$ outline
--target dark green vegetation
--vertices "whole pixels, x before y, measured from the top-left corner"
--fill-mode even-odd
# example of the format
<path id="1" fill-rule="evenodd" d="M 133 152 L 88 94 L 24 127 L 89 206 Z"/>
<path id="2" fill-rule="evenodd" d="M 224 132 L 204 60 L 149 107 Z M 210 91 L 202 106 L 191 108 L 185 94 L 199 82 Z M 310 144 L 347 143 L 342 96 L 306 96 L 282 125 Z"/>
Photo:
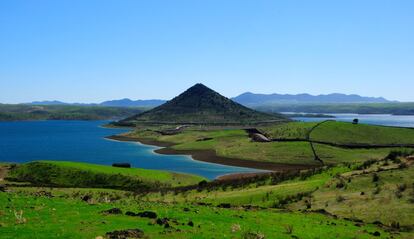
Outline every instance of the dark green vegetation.
<path id="1" fill-rule="evenodd" d="M 18 105 L 0 104 L 0 121 L 36 120 L 93 120 L 116 119 L 122 118 L 142 112 L 143 109 L 139 108 L 103 107 L 104 106 L 83 106 L 61 105 Z"/>
<path id="2" fill-rule="evenodd" d="M 33 187 L 6 181 L 1 182 L 6 186 L 0 194 L 0 238 L 98 238 L 112 232 L 133 229 L 140 235 L 149 238 L 351 238 L 412 238 L 414 234 L 414 225 L 411 219 L 414 212 L 414 189 L 412 156 L 398 151 L 381 160 L 372 160 L 361 163 L 353 163 L 287 174 L 278 173 L 237 180 L 218 181 L 209 183 L 201 183 L 193 187 L 164 189 L 156 191 L 136 192 L 106 189 Z"/>
<path id="3" fill-rule="evenodd" d="M 339 104 L 328 103 L 324 104 L 275 104 L 261 105 L 251 106 L 255 109 L 265 112 L 296 112 L 319 113 L 327 114 L 332 113 L 344 113 L 367 114 L 383 114 L 406 115 L 414 115 L 414 103 L 367 103 Z"/>
<path id="4" fill-rule="evenodd" d="M 201 84 L 196 84 L 183 93 L 164 104 L 153 109 L 120 121 L 118 125 L 160 124 L 191 124 L 214 125 L 247 125 L 283 121 L 287 119 L 279 115 L 273 115 L 252 110 L 234 102 Z"/>
<path id="5" fill-rule="evenodd" d="M 184 186 L 194 184 L 206 179 L 196 176 L 162 171 L 131 168 L 118 168 L 107 166 L 83 163 L 56 161 L 38 161 L 15 166 L 8 176 L 8 180 L 17 181 L 29 182 L 34 185 L 41 186 L 55 186 L 85 188 L 112 188 L 139 191 L 176 186 Z"/>

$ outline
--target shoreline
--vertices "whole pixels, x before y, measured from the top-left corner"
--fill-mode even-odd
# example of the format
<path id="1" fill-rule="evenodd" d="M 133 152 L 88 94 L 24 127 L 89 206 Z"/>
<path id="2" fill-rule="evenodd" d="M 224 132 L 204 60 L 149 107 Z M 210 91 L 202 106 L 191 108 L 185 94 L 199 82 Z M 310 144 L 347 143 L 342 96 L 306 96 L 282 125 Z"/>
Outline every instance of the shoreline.
<path id="1" fill-rule="evenodd" d="M 189 155 L 195 160 L 205 162 L 231 166 L 248 168 L 261 170 L 265 170 L 275 172 L 280 171 L 301 170 L 310 169 L 318 167 L 318 165 L 292 164 L 287 164 L 268 162 L 262 162 L 249 160 L 230 158 L 219 156 L 212 150 L 176 150 L 169 147 L 175 145 L 174 143 L 166 142 L 162 142 L 154 140 L 149 139 L 135 138 L 127 136 L 119 135 L 111 135 L 104 138 L 120 141 L 131 142 L 137 142 L 148 145 L 162 147 L 162 148 L 154 150 L 155 153 L 166 155 Z M 247 172 L 245 173 L 238 173 L 223 175 L 218 177 L 217 179 L 221 179 L 230 177 L 229 175 L 251 175 L 263 174 L 268 172 Z"/>

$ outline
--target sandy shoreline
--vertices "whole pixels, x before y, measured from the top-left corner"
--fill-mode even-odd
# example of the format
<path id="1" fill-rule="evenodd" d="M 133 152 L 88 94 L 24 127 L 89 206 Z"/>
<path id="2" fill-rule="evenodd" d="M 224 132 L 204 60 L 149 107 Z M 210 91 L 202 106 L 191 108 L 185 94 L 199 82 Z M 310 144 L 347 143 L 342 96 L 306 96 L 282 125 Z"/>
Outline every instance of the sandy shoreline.
<path id="1" fill-rule="evenodd" d="M 219 156 L 212 150 L 177 150 L 169 148 L 175 144 L 167 142 L 161 142 L 154 140 L 148 139 L 136 138 L 120 135 L 114 135 L 106 137 L 106 138 L 114 140 L 130 142 L 137 142 L 148 145 L 158 146 L 163 148 L 155 150 L 156 153 L 167 155 L 191 155 L 194 160 L 225 165 L 257 169 L 271 171 L 282 171 L 301 170 L 313 168 L 318 167 L 314 165 L 295 164 L 295 165 L 290 164 L 286 164 L 267 162 L 261 162 L 249 160 L 230 158 Z M 238 177 L 250 175 L 254 175 L 266 173 L 270 172 L 252 172 L 250 173 L 238 173 L 227 175 L 220 176 L 219 179 L 228 179 L 232 177 Z"/>

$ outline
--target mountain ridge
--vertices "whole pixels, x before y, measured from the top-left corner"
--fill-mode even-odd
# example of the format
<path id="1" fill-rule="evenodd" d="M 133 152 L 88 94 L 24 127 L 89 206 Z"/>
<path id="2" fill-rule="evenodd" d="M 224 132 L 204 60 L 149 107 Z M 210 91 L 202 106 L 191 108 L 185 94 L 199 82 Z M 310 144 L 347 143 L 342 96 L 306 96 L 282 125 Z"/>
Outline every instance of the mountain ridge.
<path id="1" fill-rule="evenodd" d="M 246 92 L 230 99 L 245 106 L 255 106 L 275 103 L 286 104 L 291 104 L 296 103 L 296 104 L 319 103 L 335 103 L 339 104 L 346 103 L 398 103 L 398 101 L 392 101 L 382 97 L 371 97 L 361 96 L 357 94 L 347 94 L 337 93 L 313 95 L 307 93 L 295 94 L 280 94 L 276 93 L 268 94 Z M 28 105 L 75 105 L 98 106 L 128 107 L 146 107 L 150 108 L 159 106 L 167 102 L 167 100 L 157 99 L 152 99 L 144 100 L 140 99 L 136 100 L 132 100 L 128 98 L 121 99 L 109 100 L 99 103 L 69 103 L 55 100 L 35 101 L 28 103 L 22 103 Z"/>
<path id="2" fill-rule="evenodd" d="M 313 95 L 305 93 L 299 94 L 279 94 L 275 93 L 271 94 L 257 94 L 249 92 L 244 93 L 232 98 L 235 101 L 241 104 L 249 106 L 270 104 L 279 103 L 281 104 L 286 103 L 292 104 L 293 103 L 301 104 L 314 103 L 335 103 L 339 104 L 346 103 L 390 103 L 396 101 L 391 101 L 386 99 L 382 97 L 368 97 L 362 96 L 355 94 L 349 94 L 335 93 L 327 94 Z"/>

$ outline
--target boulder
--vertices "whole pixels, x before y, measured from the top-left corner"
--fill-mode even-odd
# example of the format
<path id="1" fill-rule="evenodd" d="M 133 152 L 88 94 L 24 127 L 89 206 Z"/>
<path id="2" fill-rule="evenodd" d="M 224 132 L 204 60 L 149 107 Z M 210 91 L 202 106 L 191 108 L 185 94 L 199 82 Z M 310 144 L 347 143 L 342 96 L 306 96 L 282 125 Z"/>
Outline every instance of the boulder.
<path id="1" fill-rule="evenodd" d="M 119 239 L 136 238 L 142 238 L 144 237 L 144 233 L 142 230 L 138 229 L 128 229 L 126 230 L 122 230 L 110 232 L 106 233 L 106 237 L 110 239 Z"/>
<path id="2" fill-rule="evenodd" d="M 113 163 L 112 166 L 113 167 L 127 168 L 131 168 L 131 164 L 129 163 Z"/>
<path id="3" fill-rule="evenodd" d="M 112 214 L 116 214 L 114 215 L 118 214 L 122 214 L 122 210 L 118 208 L 114 208 L 106 210 L 105 210 L 100 213 L 102 213 L 107 215 Z"/>

